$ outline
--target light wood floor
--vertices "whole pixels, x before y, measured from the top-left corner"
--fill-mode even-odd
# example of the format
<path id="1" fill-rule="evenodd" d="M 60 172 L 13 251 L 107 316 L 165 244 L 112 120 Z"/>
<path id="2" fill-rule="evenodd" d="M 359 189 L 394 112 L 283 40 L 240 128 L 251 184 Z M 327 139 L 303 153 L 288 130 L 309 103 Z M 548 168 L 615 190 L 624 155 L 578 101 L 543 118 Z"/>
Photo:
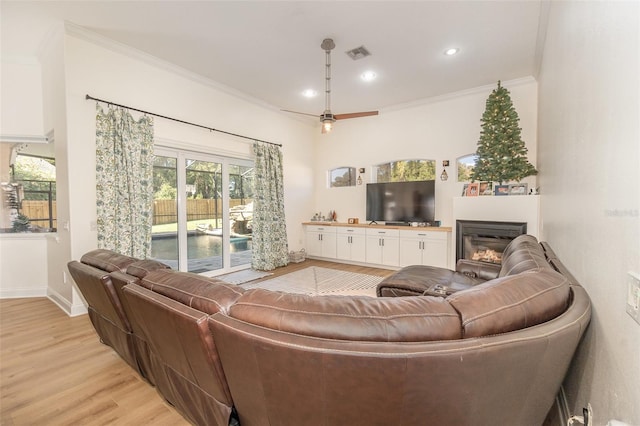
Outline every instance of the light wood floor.
<path id="1" fill-rule="evenodd" d="M 111 348 L 100 343 L 87 315 L 70 318 L 52 302 L 46 298 L 0 299 L 0 426 L 29 425 L 184 425 L 189 424 L 149 385 L 140 378 Z M 311 260 L 277 269 L 270 278 L 310 266 L 319 266 L 381 276 L 389 275 L 393 271 Z"/>

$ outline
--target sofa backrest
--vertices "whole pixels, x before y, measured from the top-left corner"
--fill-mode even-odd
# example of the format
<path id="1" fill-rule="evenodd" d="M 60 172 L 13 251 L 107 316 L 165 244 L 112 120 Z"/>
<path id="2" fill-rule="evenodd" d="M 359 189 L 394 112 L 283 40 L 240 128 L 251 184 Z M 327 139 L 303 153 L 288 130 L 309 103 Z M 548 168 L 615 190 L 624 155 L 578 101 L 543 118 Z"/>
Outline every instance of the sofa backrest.
<path id="1" fill-rule="evenodd" d="M 546 322 L 560 315 L 568 308 L 570 293 L 569 280 L 565 277 L 549 268 L 538 268 L 488 281 L 473 288 L 455 293 L 446 299 L 456 310 L 460 316 L 462 328 L 463 338 L 478 337 L 499 334 L 522 329 Z"/>
<path id="2" fill-rule="evenodd" d="M 70 261 L 68 265 L 68 269 L 80 292 L 88 304 L 88 311 L 90 319 L 96 331 L 102 342 L 110 346 L 130 365 L 137 371 L 139 371 L 133 346 L 130 322 L 124 311 L 120 300 L 115 289 L 109 273 L 101 269 L 76 261 Z"/>
<path id="3" fill-rule="evenodd" d="M 340 340 L 408 342 L 457 339 L 461 337 L 460 320 L 457 313 L 444 299 L 437 297 L 413 297 L 379 298 L 331 295 L 319 297 L 254 289 L 244 293 L 229 310 L 230 317 L 275 330 L 303 335 Z"/>
<path id="4" fill-rule="evenodd" d="M 87 253 L 81 257 L 80 262 L 108 272 L 120 271 L 125 272 L 128 266 L 139 260 L 129 256 L 123 255 L 107 249 L 97 249 Z"/>
<path id="5" fill-rule="evenodd" d="M 183 273 L 167 270 L 155 270 L 146 275 L 139 285 L 128 285 L 124 287 L 124 293 L 136 322 L 142 329 L 150 350 L 151 367 L 156 386 L 163 396 L 194 424 L 228 424 L 233 404 L 214 340 L 208 328 L 209 313 L 226 312 L 228 308 L 242 294 L 241 290 L 223 282 L 188 273 Z"/>
<path id="6" fill-rule="evenodd" d="M 133 316 L 133 312 L 124 293 L 123 288 L 128 284 L 136 285 L 151 271 L 159 269 L 169 269 L 169 266 L 153 260 L 140 260 L 130 264 L 127 268 L 127 274 L 118 270 L 109 274 L 112 282 L 125 314 L 129 321 L 133 335 L 133 344 L 138 364 L 139 371 L 143 378 L 153 385 L 155 385 L 147 340 L 143 330 Z"/>
<path id="7" fill-rule="evenodd" d="M 518 274 L 531 269 L 550 268 L 547 262 L 543 251 L 535 237 L 525 234 L 517 237 L 509 243 L 502 255 L 502 264 L 500 272 L 498 276 L 501 277 Z"/>
<path id="8" fill-rule="evenodd" d="M 219 312 L 227 312 L 229 306 L 235 302 L 245 291 L 242 287 L 224 282 L 215 278 L 209 278 L 192 273 L 167 270 L 157 270 L 149 273 L 141 280 L 140 285 L 152 291 L 163 295 L 207 314 L 213 314 Z"/>

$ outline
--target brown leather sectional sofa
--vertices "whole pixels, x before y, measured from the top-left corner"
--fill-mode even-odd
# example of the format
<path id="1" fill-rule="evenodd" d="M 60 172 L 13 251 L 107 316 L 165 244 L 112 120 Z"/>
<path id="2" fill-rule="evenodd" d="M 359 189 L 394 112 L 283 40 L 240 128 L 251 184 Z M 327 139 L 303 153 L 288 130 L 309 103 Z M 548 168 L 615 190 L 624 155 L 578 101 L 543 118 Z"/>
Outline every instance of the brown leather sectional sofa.
<path id="1" fill-rule="evenodd" d="M 100 249 L 86 254 L 79 262 L 70 262 L 69 269 L 88 302 L 91 319 L 103 342 L 112 346 L 194 425 L 237 423 L 244 425 L 496 425 L 500 424 L 541 425 L 552 404 L 591 316 L 589 298 L 546 243 L 539 244 L 532 236 L 522 236 L 513 241 L 504 253 L 502 268 L 460 262 L 457 271 L 415 266 L 402 269 L 380 282 L 377 299 L 363 296 L 307 296 L 256 289 L 244 291 L 241 287 L 192 274 L 172 271 L 154 261 L 138 261 Z M 122 265 L 111 271 L 103 263 Z M 97 290 L 93 287 L 116 288 L 113 292 Z"/>

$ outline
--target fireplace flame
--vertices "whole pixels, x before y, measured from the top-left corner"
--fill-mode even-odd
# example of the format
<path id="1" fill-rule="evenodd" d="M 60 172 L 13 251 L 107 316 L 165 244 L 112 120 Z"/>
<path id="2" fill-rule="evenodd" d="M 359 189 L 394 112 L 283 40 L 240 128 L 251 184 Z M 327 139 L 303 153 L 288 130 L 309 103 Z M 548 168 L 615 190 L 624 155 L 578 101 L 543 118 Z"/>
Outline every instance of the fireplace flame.
<path id="1" fill-rule="evenodd" d="M 472 254 L 472 260 L 477 261 L 500 264 L 501 262 L 502 253 L 491 249 L 485 249 L 483 250 L 478 250 Z"/>

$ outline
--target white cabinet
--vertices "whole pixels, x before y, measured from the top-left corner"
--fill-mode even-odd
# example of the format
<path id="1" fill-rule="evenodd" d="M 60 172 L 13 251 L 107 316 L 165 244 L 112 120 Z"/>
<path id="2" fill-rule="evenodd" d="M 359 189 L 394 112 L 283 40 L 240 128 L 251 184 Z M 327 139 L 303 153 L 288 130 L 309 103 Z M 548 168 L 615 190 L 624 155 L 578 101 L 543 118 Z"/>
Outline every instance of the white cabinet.
<path id="1" fill-rule="evenodd" d="M 400 267 L 412 265 L 423 265 L 447 268 L 448 263 L 450 232 L 431 231 L 400 230 Z"/>
<path id="2" fill-rule="evenodd" d="M 336 258 L 336 227 L 326 226 L 319 226 L 314 225 L 310 226 L 306 226 L 306 250 L 308 255 L 311 256 L 327 258 Z"/>
<path id="3" fill-rule="evenodd" d="M 365 228 L 357 227 L 337 227 L 337 259 L 358 262 L 366 262 L 366 232 Z"/>
<path id="4" fill-rule="evenodd" d="M 390 229 L 370 228 L 366 230 L 366 262 L 376 264 L 391 266 L 399 266 L 400 262 L 399 245 L 399 230 L 395 229 Z"/>

